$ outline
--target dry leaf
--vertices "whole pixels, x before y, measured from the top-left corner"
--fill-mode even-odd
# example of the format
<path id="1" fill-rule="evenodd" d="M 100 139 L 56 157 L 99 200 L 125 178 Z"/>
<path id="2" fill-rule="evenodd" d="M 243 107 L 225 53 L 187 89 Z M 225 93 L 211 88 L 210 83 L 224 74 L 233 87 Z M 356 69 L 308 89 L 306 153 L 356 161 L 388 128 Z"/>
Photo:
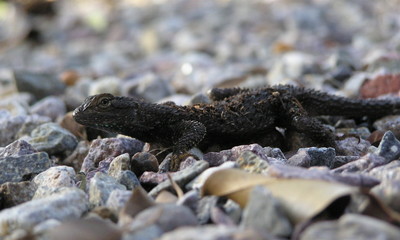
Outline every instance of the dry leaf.
<path id="1" fill-rule="evenodd" d="M 297 179 L 279 179 L 268 177 L 263 175 L 247 173 L 241 170 L 233 169 L 226 169 L 214 173 L 207 179 L 202 189 L 202 193 L 208 195 L 225 196 L 233 200 L 238 203 L 243 207 L 247 204 L 248 198 L 251 191 L 255 186 L 260 185 L 265 186 L 274 196 L 280 200 L 289 217 L 295 224 L 305 220 L 313 217 L 322 211 L 336 200 L 344 196 L 348 196 L 352 193 L 358 192 L 358 188 L 338 183 L 328 182 L 319 180 Z"/>
<path id="2" fill-rule="evenodd" d="M 166 190 L 164 190 L 158 194 L 155 200 L 156 203 L 176 203 L 178 201 L 178 197 Z"/>
<path id="3" fill-rule="evenodd" d="M 152 198 L 148 196 L 147 192 L 141 187 L 136 188 L 132 190 L 132 194 L 131 196 L 121 211 L 119 215 L 119 220 L 118 225 L 123 226 L 131 222 L 134 217 L 140 212 L 147 208 L 155 205 L 155 203 Z"/>

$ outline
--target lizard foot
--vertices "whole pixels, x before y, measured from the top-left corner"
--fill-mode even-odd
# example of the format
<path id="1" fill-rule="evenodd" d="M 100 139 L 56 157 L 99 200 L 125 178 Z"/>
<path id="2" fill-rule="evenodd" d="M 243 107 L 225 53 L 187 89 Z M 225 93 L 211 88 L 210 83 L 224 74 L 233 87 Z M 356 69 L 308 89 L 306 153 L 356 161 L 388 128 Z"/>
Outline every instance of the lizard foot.
<path id="1" fill-rule="evenodd" d="M 190 156 L 192 156 L 197 159 L 198 158 L 191 154 L 186 152 L 187 153 L 176 154 L 172 154 L 170 160 L 169 171 L 174 171 L 172 172 L 178 171 L 180 167 L 180 163 Z"/>

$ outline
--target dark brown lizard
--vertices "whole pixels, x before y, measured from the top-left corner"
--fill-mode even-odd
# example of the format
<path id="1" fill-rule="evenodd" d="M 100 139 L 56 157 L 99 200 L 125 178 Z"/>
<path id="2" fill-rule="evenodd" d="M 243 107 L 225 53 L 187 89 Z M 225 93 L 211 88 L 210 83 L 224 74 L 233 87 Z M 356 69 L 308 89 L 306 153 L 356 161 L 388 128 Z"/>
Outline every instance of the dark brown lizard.
<path id="1" fill-rule="evenodd" d="M 175 156 L 184 153 L 196 145 L 203 149 L 214 144 L 228 146 L 263 141 L 263 145 L 282 146 L 281 135 L 276 129 L 276 127 L 305 134 L 319 146 L 336 147 L 334 134 L 330 131 L 314 116 L 325 115 L 334 115 L 350 117 L 356 117 L 369 116 L 375 118 L 400 112 L 400 100 L 394 99 L 380 100 L 374 99 L 362 100 L 346 98 L 332 95 L 318 91 L 286 85 L 256 89 L 242 89 L 238 88 L 218 89 L 212 89 L 209 94 L 213 102 L 209 104 L 197 104 L 190 106 L 179 106 L 170 102 L 162 104 L 149 103 L 137 98 L 120 97 L 105 93 L 88 97 L 82 105 L 75 109 L 73 116 L 77 122 L 90 127 L 131 136 L 142 141 L 160 145 L 171 149 Z"/>

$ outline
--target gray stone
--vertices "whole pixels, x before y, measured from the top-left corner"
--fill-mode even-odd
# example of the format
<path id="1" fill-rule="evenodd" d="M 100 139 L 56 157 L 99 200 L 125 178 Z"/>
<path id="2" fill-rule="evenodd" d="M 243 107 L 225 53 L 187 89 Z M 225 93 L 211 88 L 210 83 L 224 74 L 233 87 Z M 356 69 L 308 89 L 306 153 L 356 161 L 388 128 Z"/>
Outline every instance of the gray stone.
<path id="1" fill-rule="evenodd" d="M 0 110 L 0 146 L 5 146 L 11 143 L 21 137 L 30 134 L 33 129 L 42 124 L 51 121 L 51 118 L 35 115 L 21 115 L 13 117 L 10 113 L 4 110 Z"/>
<path id="2" fill-rule="evenodd" d="M 140 212 L 126 228 L 127 232 L 134 232 L 144 228 L 147 228 L 153 225 L 157 226 L 162 232 L 167 232 L 183 226 L 190 226 L 197 225 L 197 221 L 195 216 L 190 209 L 184 206 L 180 206 L 172 204 L 160 204 L 146 209 Z"/>
<path id="3" fill-rule="evenodd" d="M 98 168 L 101 161 L 105 161 L 106 165 L 103 170 L 107 171 L 110 163 L 114 158 L 124 153 L 128 153 L 130 157 L 143 149 L 144 143 L 135 139 L 129 138 L 107 138 L 103 139 L 97 139 L 93 141 L 90 147 L 89 152 L 83 162 L 82 166 L 81 171 L 87 173 Z"/>
<path id="4" fill-rule="evenodd" d="M 199 200 L 197 204 L 196 215 L 199 224 L 205 224 L 209 222 L 211 218 L 211 209 L 215 207 L 219 198 L 220 197 L 214 196 L 204 196 Z"/>
<path id="5" fill-rule="evenodd" d="M 35 153 L 21 156 L 17 157 L 10 157 L 12 156 L 0 158 L 0 168 L 2 171 L 0 174 L 0 184 L 7 182 L 17 182 L 25 180 L 29 180 L 32 176 L 41 172 L 52 166 L 52 162 L 49 158 L 48 154 L 44 152 L 38 152 L 40 153 Z"/>
<path id="6" fill-rule="evenodd" d="M 116 213 L 120 213 L 118 212 L 123 208 L 130 198 L 132 194 L 132 191 L 116 189 L 111 192 L 106 203 L 106 207 L 107 207 Z"/>
<path id="7" fill-rule="evenodd" d="M 376 167 L 383 165 L 387 163 L 387 160 L 383 157 L 376 154 L 370 153 L 369 153 L 354 161 L 345 164 L 332 170 L 332 172 L 337 173 L 343 173 L 348 172 L 346 173 L 353 172 L 367 172 Z"/>
<path id="8" fill-rule="evenodd" d="M 136 175 L 131 171 L 129 170 L 125 170 L 121 172 L 120 172 L 117 177 L 116 179 L 119 183 L 123 185 L 129 190 L 131 190 L 135 188 L 140 186 L 140 182 Z"/>
<path id="9" fill-rule="evenodd" d="M 29 143 L 23 140 L 17 140 L 10 144 L 5 147 L 6 148 L 0 149 L 0 158 L 5 157 L 10 157 L 8 156 L 16 157 L 24 155 L 32 154 L 37 152 L 37 150 L 32 147 Z"/>
<path id="10" fill-rule="evenodd" d="M 88 211 L 88 203 L 86 194 L 82 191 L 76 188 L 69 188 L 68 190 L 46 198 L 33 200 L 11 208 L 6 209 L 0 212 L 0 236 L 4 236 L 7 235 L 14 230 L 20 228 L 29 230 L 39 223 L 49 219 L 53 219 L 61 221 L 69 219 L 80 218 L 84 212 Z"/>
<path id="11" fill-rule="evenodd" d="M 341 154 L 348 156 L 362 156 L 369 152 L 368 151 L 368 150 L 371 145 L 372 144 L 368 141 L 361 138 L 352 137 L 348 137 L 342 140 L 338 141 L 337 142 L 338 147 L 341 151 Z"/>
<path id="12" fill-rule="evenodd" d="M 53 123 L 46 123 L 39 126 L 32 131 L 31 137 L 28 141 L 33 147 L 39 151 L 44 151 L 51 155 L 61 155 L 65 156 L 70 154 L 74 150 L 78 143 L 76 137 L 71 133 L 57 124 Z"/>
<path id="13" fill-rule="evenodd" d="M 162 229 L 158 226 L 156 225 L 150 225 L 136 230 L 133 232 L 125 232 L 122 238 L 122 240 L 151 240 L 158 239 L 163 233 Z"/>
<path id="14" fill-rule="evenodd" d="M 307 151 L 302 150 L 301 152 L 300 149 L 299 149 L 296 154 L 295 154 L 288 159 L 287 162 L 288 165 L 294 166 L 307 168 L 311 166 L 311 158 Z"/>
<path id="15" fill-rule="evenodd" d="M 61 223 L 61 222 L 55 219 L 48 219 L 38 224 L 34 227 L 32 231 L 36 237 L 37 236 L 43 234 L 44 234 L 55 227 L 59 226 Z"/>
<path id="16" fill-rule="evenodd" d="M 58 192 L 60 188 L 65 187 L 75 187 L 75 179 L 76 175 L 74 170 L 72 167 L 62 166 L 56 166 L 50 168 L 34 177 L 32 181 L 37 187 L 34 197 L 34 199 L 38 198 L 42 198 L 53 194 Z"/>
<path id="17" fill-rule="evenodd" d="M 393 160 L 398 159 L 400 156 L 400 141 L 396 139 L 395 135 L 390 131 L 386 131 L 378 147 L 377 152 L 378 155 L 383 157 L 389 162 Z"/>
<path id="18" fill-rule="evenodd" d="M 58 78 L 56 74 L 48 73 L 38 73 L 26 71 L 15 71 L 14 74 L 15 81 L 19 92 L 28 92 L 34 95 L 37 99 L 41 99 L 47 96 L 51 95 L 55 95 L 62 94 L 66 87 Z"/>
<path id="19" fill-rule="evenodd" d="M 32 199 L 37 188 L 36 185 L 29 181 L 24 181 L 22 182 L 7 182 L 0 185 L 0 191 L 1 201 L 0 201 L 2 204 L 1 208 L 9 208 L 23 203 L 31 200 Z"/>
<path id="20" fill-rule="evenodd" d="M 400 115 L 389 115 L 391 116 L 386 116 L 377 120 L 373 123 L 374 128 L 375 128 L 380 131 L 384 132 L 389 131 L 393 132 L 393 134 L 397 137 L 395 138 L 400 138 Z"/>
<path id="21" fill-rule="evenodd" d="M 275 198 L 272 195 L 265 187 L 260 186 L 256 186 L 252 191 L 250 195 L 249 201 L 246 206 L 243 213 L 243 217 L 241 222 L 241 226 L 245 228 L 253 228 L 262 230 L 266 230 L 270 233 L 275 236 L 282 237 L 289 237 L 293 231 L 292 226 L 284 211 L 280 202 Z"/>
<path id="22" fill-rule="evenodd" d="M 320 239 L 322 235 L 324 240 L 350 239 L 355 240 L 373 240 L 377 239 L 396 240 L 400 238 L 400 230 L 396 227 L 383 221 L 367 216 L 355 214 L 345 214 L 337 221 L 326 221 L 318 222 L 308 227 L 300 236 L 300 240 L 309 240 Z"/>
<path id="23" fill-rule="evenodd" d="M 89 86 L 88 95 L 94 95 L 107 92 L 108 93 L 110 93 L 114 95 L 120 95 L 121 93 L 121 79 L 120 79 L 116 77 L 105 77 L 97 79 L 94 83 L 93 80 Z"/>
<path id="24" fill-rule="evenodd" d="M 332 168 L 336 153 L 334 148 L 327 148 L 323 147 L 323 148 L 310 147 L 310 148 L 299 149 L 299 151 L 306 150 L 311 159 L 310 165 L 313 166 L 327 166 L 328 168 Z"/>
<path id="25" fill-rule="evenodd" d="M 125 190 L 127 190 L 125 186 L 119 183 L 112 177 L 108 176 L 108 175 L 98 171 L 90 181 L 89 192 L 89 200 L 92 207 L 100 206 L 105 205 L 111 192 L 116 189 Z"/>
<path id="26" fill-rule="evenodd" d="M 124 95 L 133 96 L 138 96 L 151 102 L 155 102 L 174 93 L 170 85 L 163 79 L 159 75 L 149 72 L 129 80 L 123 87 Z"/>
<path id="27" fill-rule="evenodd" d="M 178 185 L 182 187 L 196 177 L 202 172 L 208 168 L 209 166 L 208 162 L 201 160 L 195 163 L 195 165 L 191 167 L 178 172 L 172 176 L 172 178 Z M 172 186 L 170 181 L 168 180 L 167 180 L 159 184 L 148 193 L 152 197 L 156 197 L 160 192 L 164 190 L 171 189 Z"/>
<path id="28" fill-rule="evenodd" d="M 61 98 L 53 96 L 49 96 L 37 102 L 32 106 L 31 107 L 31 112 L 32 114 L 36 114 L 42 116 L 46 116 L 50 118 L 54 122 L 59 118 L 66 114 L 66 107 L 64 102 Z"/>

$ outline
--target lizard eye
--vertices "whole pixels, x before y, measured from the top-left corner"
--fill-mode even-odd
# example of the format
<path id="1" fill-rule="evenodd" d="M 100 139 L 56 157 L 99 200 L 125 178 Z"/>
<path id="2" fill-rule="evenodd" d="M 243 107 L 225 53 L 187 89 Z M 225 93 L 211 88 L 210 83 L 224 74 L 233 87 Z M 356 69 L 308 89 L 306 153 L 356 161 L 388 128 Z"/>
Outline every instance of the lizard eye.
<path id="1" fill-rule="evenodd" d="M 111 102 L 109 98 L 105 98 L 101 100 L 100 101 L 99 106 L 103 108 L 109 107 L 111 103 Z"/>

